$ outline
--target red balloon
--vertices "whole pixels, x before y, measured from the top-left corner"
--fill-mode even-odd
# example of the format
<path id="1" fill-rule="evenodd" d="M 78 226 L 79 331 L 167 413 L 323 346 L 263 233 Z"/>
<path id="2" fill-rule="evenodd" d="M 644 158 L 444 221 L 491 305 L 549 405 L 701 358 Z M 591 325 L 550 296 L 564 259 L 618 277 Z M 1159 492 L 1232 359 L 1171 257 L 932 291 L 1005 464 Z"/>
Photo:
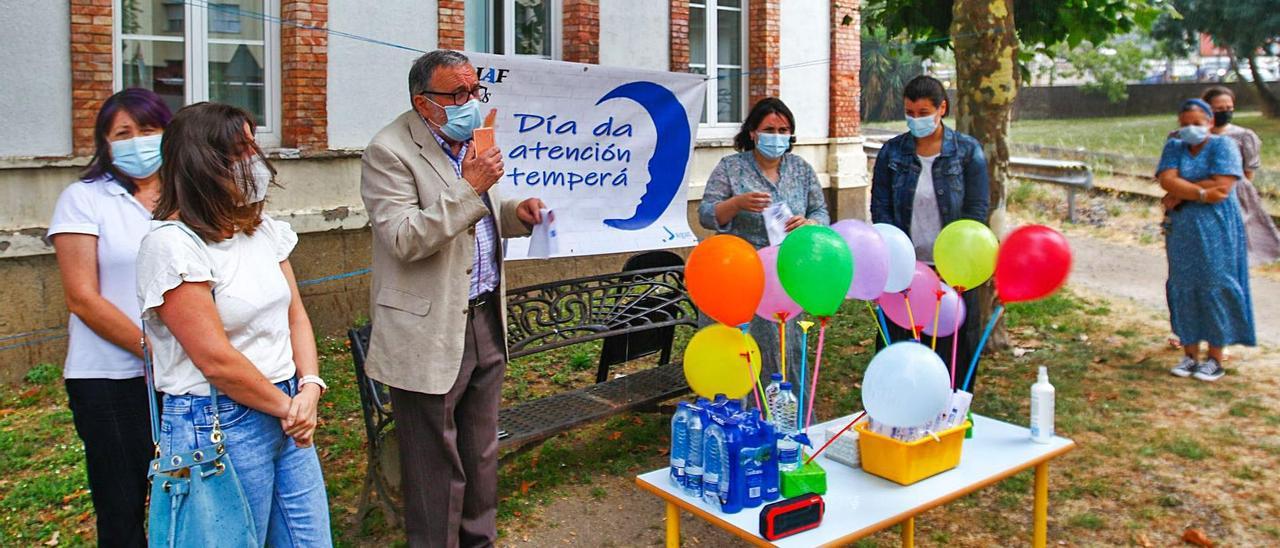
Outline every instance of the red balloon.
<path id="1" fill-rule="evenodd" d="M 1053 293 L 1065 283 L 1071 268 L 1072 254 L 1067 239 L 1054 229 L 1041 225 L 1028 225 L 1017 229 L 1006 237 L 999 250 L 994 278 L 997 294 L 1004 303 L 1031 301 L 1043 298 Z"/>
<path id="2" fill-rule="evenodd" d="M 754 247 L 742 238 L 721 233 L 704 240 L 695 247 L 688 259 L 685 269 L 685 282 L 691 299 L 702 312 L 719 322 L 736 327 L 751 321 L 762 298 L 765 287 L 765 276 L 763 264 Z"/>

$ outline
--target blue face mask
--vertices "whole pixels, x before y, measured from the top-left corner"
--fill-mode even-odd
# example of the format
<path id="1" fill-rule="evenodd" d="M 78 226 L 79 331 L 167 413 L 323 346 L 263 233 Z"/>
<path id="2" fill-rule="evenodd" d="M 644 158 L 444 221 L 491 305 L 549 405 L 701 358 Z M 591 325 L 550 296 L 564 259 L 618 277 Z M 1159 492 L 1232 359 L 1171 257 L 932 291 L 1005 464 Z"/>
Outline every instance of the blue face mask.
<path id="1" fill-rule="evenodd" d="M 1178 138 L 1188 145 L 1197 145 L 1205 141 L 1208 137 L 1208 128 L 1204 126 L 1194 125 L 1188 125 L 1180 128 L 1177 133 Z"/>
<path id="2" fill-rule="evenodd" d="M 933 134 L 937 128 L 937 122 L 933 116 L 915 117 L 906 116 L 907 125 L 910 132 L 915 138 L 924 138 Z"/>
<path id="3" fill-rule="evenodd" d="M 440 131 L 451 140 L 459 142 L 471 139 L 474 130 L 480 126 L 482 122 L 478 100 L 474 98 L 461 105 L 441 106 L 447 115 L 447 122 L 439 127 Z"/>
<path id="4" fill-rule="evenodd" d="M 162 162 L 160 146 L 162 139 L 162 134 L 141 136 L 130 139 L 110 142 L 112 164 L 123 173 L 131 178 L 138 179 L 149 177 L 158 170 Z"/>
<path id="5" fill-rule="evenodd" d="M 756 149 L 765 157 L 771 159 L 775 159 L 779 158 L 786 153 L 790 145 L 791 136 L 784 134 L 758 133 L 756 140 Z"/>

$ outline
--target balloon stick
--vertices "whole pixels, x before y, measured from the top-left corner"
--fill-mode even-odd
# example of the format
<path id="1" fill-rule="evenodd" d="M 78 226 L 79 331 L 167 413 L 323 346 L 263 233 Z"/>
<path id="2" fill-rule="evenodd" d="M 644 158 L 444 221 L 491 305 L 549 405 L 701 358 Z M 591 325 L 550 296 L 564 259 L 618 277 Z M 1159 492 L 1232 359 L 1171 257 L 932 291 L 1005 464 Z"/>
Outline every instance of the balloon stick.
<path id="1" fill-rule="evenodd" d="M 845 433 L 866 415 L 866 411 L 862 411 L 850 422 L 841 430 L 829 439 L 816 451 L 808 457 L 804 464 L 806 466 L 811 462 L 836 439 Z"/>
<path id="2" fill-rule="evenodd" d="M 802 347 L 801 364 L 799 374 L 799 394 L 798 401 L 799 409 L 804 409 L 804 403 L 807 397 L 805 381 L 807 372 L 807 338 L 809 330 L 814 324 L 812 321 L 799 321 L 798 324 L 802 330 Z"/>
<path id="3" fill-rule="evenodd" d="M 886 346 L 893 343 L 892 342 L 888 335 L 887 326 L 888 325 L 882 308 L 877 304 L 876 308 L 876 312 L 878 316 L 881 327 L 884 331 L 885 338 L 885 342 Z"/>
<path id="4" fill-rule="evenodd" d="M 762 389 L 758 374 L 754 374 L 751 365 L 750 346 L 745 344 L 749 337 L 749 323 L 745 323 L 739 326 L 743 334 L 745 350 L 741 355 L 745 357 L 747 364 L 747 373 L 749 378 L 754 378 L 753 391 L 758 408 L 764 411 L 766 419 L 771 418 L 767 402 L 762 403 L 761 395 Z"/>
<path id="5" fill-rule="evenodd" d="M 787 381 L 786 352 L 786 326 L 787 314 L 784 312 L 774 314 L 778 321 L 779 326 L 780 348 L 780 367 L 783 382 Z"/>
<path id="6" fill-rule="evenodd" d="M 890 342 L 886 328 L 883 323 L 883 319 L 872 306 L 870 301 L 863 301 L 865 302 L 869 312 L 877 323 L 877 334 L 882 336 L 885 346 L 889 346 Z"/>
<path id="7" fill-rule="evenodd" d="M 981 337 L 970 363 L 968 371 L 963 386 L 966 391 L 972 392 L 971 385 L 979 358 L 991 333 L 1004 310 L 1004 306 L 999 304 L 996 308 Z"/>
<path id="8" fill-rule="evenodd" d="M 951 381 L 953 391 L 956 391 L 956 371 L 958 368 L 956 363 L 957 359 L 958 341 L 960 334 L 958 330 L 961 322 L 961 316 L 960 312 L 961 306 L 961 301 L 963 293 L 963 288 L 956 286 L 957 294 L 955 326 L 952 333 L 953 345 L 951 360 L 949 368 L 952 376 Z"/>
<path id="9" fill-rule="evenodd" d="M 932 340 L 931 345 L 931 349 L 936 351 L 938 327 L 940 316 L 940 310 L 942 299 L 945 294 L 944 291 L 939 290 L 937 293 L 937 304 L 935 305 Z M 954 378 L 953 380 L 953 388 L 954 386 Z"/>
<path id="10" fill-rule="evenodd" d="M 918 342 L 920 339 L 919 333 L 910 303 L 909 298 L 906 291 L 903 291 L 902 293 L 908 314 L 909 322 L 911 325 L 912 337 Z"/>
<path id="11" fill-rule="evenodd" d="M 805 423 L 805 430 L 806 434 L 811 422 L 814 404 L 816 397 L 816 385 L 819 377 L 825 337 L 825 331 L 830 317 L 824 317 L 820 319 L 820 327 L 819 338 L 815 360 L 815 368 L 813 377 L 810 381 L 809 400 Z"/>

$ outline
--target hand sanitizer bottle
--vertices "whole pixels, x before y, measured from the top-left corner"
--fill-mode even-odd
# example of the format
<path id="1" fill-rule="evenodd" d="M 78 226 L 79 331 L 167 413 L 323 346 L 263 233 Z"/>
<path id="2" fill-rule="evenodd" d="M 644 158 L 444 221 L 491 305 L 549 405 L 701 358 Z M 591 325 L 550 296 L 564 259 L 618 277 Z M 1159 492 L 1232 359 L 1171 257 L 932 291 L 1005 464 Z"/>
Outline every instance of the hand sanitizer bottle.
<path id="1" fill-rule="evenodd" d="M 1038 381 L 1031 388 L 1030 419 L 1030 433 L 1032 441 L 1045 444 L 1050 443 L 1054 435 L 1055 389 L 1049 381 L 1046 366 L 1039 366 Z"/>

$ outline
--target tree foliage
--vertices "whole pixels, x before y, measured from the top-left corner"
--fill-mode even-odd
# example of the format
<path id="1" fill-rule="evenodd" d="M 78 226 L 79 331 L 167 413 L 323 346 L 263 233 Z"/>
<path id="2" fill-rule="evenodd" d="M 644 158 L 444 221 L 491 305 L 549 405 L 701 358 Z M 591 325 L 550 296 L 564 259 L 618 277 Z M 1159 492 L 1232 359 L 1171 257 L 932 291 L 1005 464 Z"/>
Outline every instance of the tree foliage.
<path id="1" fill-rule="evenodd" d="M 1072 67 L 1068 75 L 1080 77 L 1089 77 L 1089 81 L 1081 86 L 1085 92 L 1103 94 L 1113 103 L 1124 101 L 1128 98 L 1128 83 L 1140 79 L 1143 75 L 1143 62 L 1147 55 L 1140 46 L 1132 41 L 1124 40 L 1112 40 L 1095 47 L 1089 40 L 1071 48 L 1065 43 L 1059 44 L 1055 49 L 1058 57 L 1066 60 Z"/>
<path id="2" fill-rule="evenodd" d="M 921 73 L 921 58 L 913 54 L 912 50 L 909 46 L 890 39 L 883 30 L 862 26 L 860 77 L 863 101 L 861 114 L 864 120 L 892 120 L 901 114 L 901 95 L 906 83 L 912 78 Z"/>
<path id="3" fill-rule="evenodd" d="M 1262 100 L 1266 114 L 1272 117 L 1280 116 L 1280 101 L 1263 82 L 1256 59 L 1258 52 L 1275 43 L 1280 34 L 1280 0 L 1168 0 L 1172 10 L 1157 19 L 1151 34 L 1162 42 L 1166 50 L 1174 56 L 1186 55 L 1198 49 L 1200 32 L 1209 35 L 1216 44 L 1228 48 L 1236 58 L 1247 59 L 1255 88 Z"/>
<path id="4" fill-rule="evenodd" d="M 1166 10 L 1164 0 L 1014 0 L 1014 15 L 1017 37 L 1021 45 L 1024 59 L 1038 50 L 1064 43 L 1073 48 L 1086 41 L 1096 44 L 1105 42 L 1109 37 L 1138 28 L 1149 28 Z M 917 43 L 917 53 L 927 55 L 937 48 L 950 48 L 952 40 L 950 33 L 954 0 L 867 0 L 863 6 L 864 24 L 883 28 L 891 35 L 903 34 Z"/>

